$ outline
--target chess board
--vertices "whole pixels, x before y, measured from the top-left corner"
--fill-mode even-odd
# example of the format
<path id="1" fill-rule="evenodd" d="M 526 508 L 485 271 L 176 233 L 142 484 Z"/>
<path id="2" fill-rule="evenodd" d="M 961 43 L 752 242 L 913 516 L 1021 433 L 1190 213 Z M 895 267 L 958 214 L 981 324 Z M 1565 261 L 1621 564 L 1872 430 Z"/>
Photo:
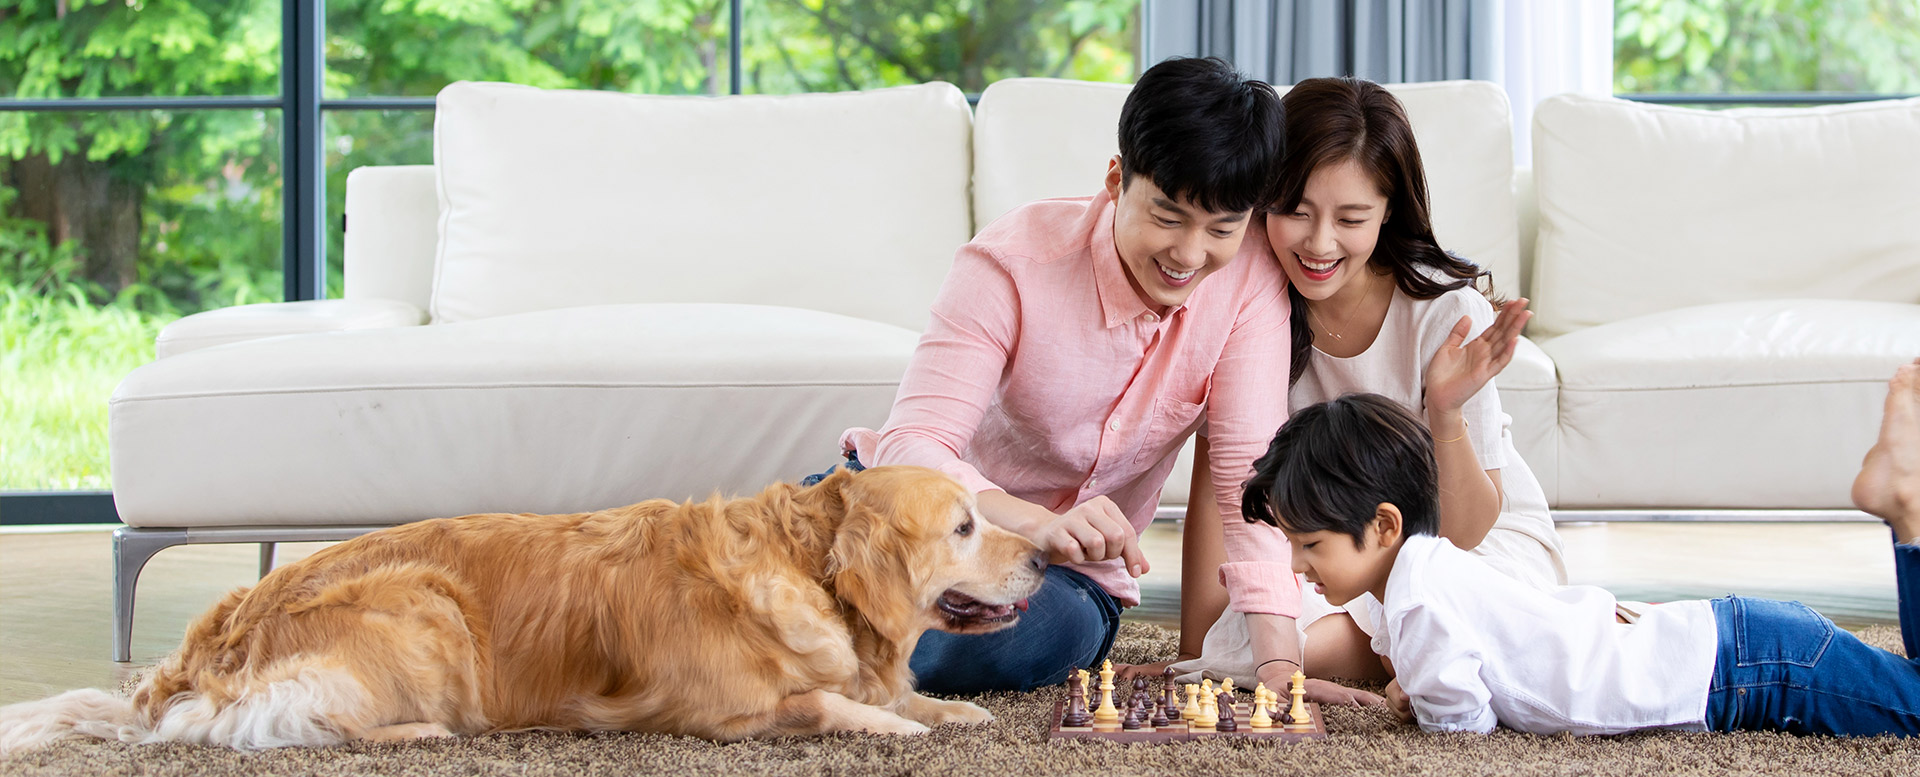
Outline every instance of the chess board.
<path id="1" fill-rule="evenodd" d="M 1050 718 L 1048 738 L 1092 738 L 1123 742 L 1147 742 L 1151 743 L 1187 741 L 1219 737 L 1235 737 L 1287 741 L 1324 738 L 1327 734 L 1321 709 L 1317 703 L 1305 703 L 1311 719 L 1310 726 L 1283 726 L 1278 724 L 1266 729 L 1254 729 L 1249 722 L 1252 716 L 1252 701 L 1243 699 L 1236 702 L 1234 708 L 1238 731 L 1222 732 L 1212 729 L 1190 729 L 1186 721 L 1175 721 L 1168 726 L 1155 728 L 1149 726 L 1134 730 L 1124 730 L 1117 724 L 1097 724 L 1086 727 L 1063 727 L 1061 723 L 1066 703 L 1064 699 L 1056 702 Z"/>

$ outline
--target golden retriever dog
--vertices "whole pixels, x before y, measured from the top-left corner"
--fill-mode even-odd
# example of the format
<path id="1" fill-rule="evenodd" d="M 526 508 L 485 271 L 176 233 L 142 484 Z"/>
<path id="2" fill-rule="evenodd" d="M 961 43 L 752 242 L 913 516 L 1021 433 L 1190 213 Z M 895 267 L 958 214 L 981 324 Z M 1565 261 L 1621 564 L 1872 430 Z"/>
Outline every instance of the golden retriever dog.
<path id="1" fill-rule="evenodd" d="M 980 723 L 992 715 L 973 704 L 915 694 L 907 661 L 925 629 L 981 634 L 1013 625 L 1042 581 L 1046 557 L 1031 542 L 980 519 L 972 494 L 942 473 L 917 467 L 880 467 L 857 473 L 837 472 L 811 488 L 778 483 L 755 497 L 680 503 L 660 499 L 593 513 L 548 516 L 487 514 L 419 522 L 363 535 L 276 570 L 250 589 L 235 590 L 190 626 L 181 647 L 140 684 L 130 700 L 90 689 L 0 709 L 0 754 L 76 735 L 140 742 L 175 741 L 253 748 L 535 729 L 665 732 L 723 740 L 843 731 L 918 733 L 945 722 Z"/>

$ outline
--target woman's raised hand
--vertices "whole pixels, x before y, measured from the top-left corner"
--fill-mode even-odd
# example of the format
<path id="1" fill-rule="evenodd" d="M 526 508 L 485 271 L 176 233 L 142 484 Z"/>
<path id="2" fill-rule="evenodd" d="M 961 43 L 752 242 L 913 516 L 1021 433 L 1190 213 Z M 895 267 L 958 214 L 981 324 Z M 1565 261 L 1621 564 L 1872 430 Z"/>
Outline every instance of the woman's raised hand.
<path id="1" fill-rule="evenodd" d="M 1522 298 L 1503 304 L 1494 323 L 1470 342 L 1465 340 L 1472 323 L 1470 317 L 1463 316 L 1454 326 L 1447 339 L 1432 357 L 1426 371 L 1425 399 L 1428 411 L 1456 411 L 1511 362 L 1522 330 L 1533 314 L 1526 309 L 1529 300 Z"/>

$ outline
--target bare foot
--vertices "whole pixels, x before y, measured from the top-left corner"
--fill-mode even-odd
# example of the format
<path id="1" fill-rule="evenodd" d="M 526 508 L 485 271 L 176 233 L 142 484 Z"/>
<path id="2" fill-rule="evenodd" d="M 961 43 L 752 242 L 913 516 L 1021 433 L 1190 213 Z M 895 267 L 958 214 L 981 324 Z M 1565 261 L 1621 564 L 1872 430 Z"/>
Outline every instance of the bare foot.
<path id="1" fill-rule="evenodd" d="M 1852 497 L 1857 507 L 1884 520 L 1893 528 L 1897 543 L 1910 543 L 1920 538 L 1920 358 L 1913 363 L 1902 366 L 1891 380 L 1879 437 L 1864 459 L 1862 469 L 1852 486 Z"/>

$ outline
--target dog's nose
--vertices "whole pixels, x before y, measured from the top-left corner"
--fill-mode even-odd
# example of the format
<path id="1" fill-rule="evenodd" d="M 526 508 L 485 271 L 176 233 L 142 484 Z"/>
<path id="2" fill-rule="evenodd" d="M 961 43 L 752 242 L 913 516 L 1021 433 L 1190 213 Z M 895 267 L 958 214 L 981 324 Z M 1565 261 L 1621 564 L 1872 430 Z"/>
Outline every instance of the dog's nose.
<path id="1" fill-rule="evenodd" d="M 1048 565 L 1046 552 L 1036 549 L 1029 557 L 1027 564 L 1029 568 L 1036 572 L 1043 573 Z"/>

